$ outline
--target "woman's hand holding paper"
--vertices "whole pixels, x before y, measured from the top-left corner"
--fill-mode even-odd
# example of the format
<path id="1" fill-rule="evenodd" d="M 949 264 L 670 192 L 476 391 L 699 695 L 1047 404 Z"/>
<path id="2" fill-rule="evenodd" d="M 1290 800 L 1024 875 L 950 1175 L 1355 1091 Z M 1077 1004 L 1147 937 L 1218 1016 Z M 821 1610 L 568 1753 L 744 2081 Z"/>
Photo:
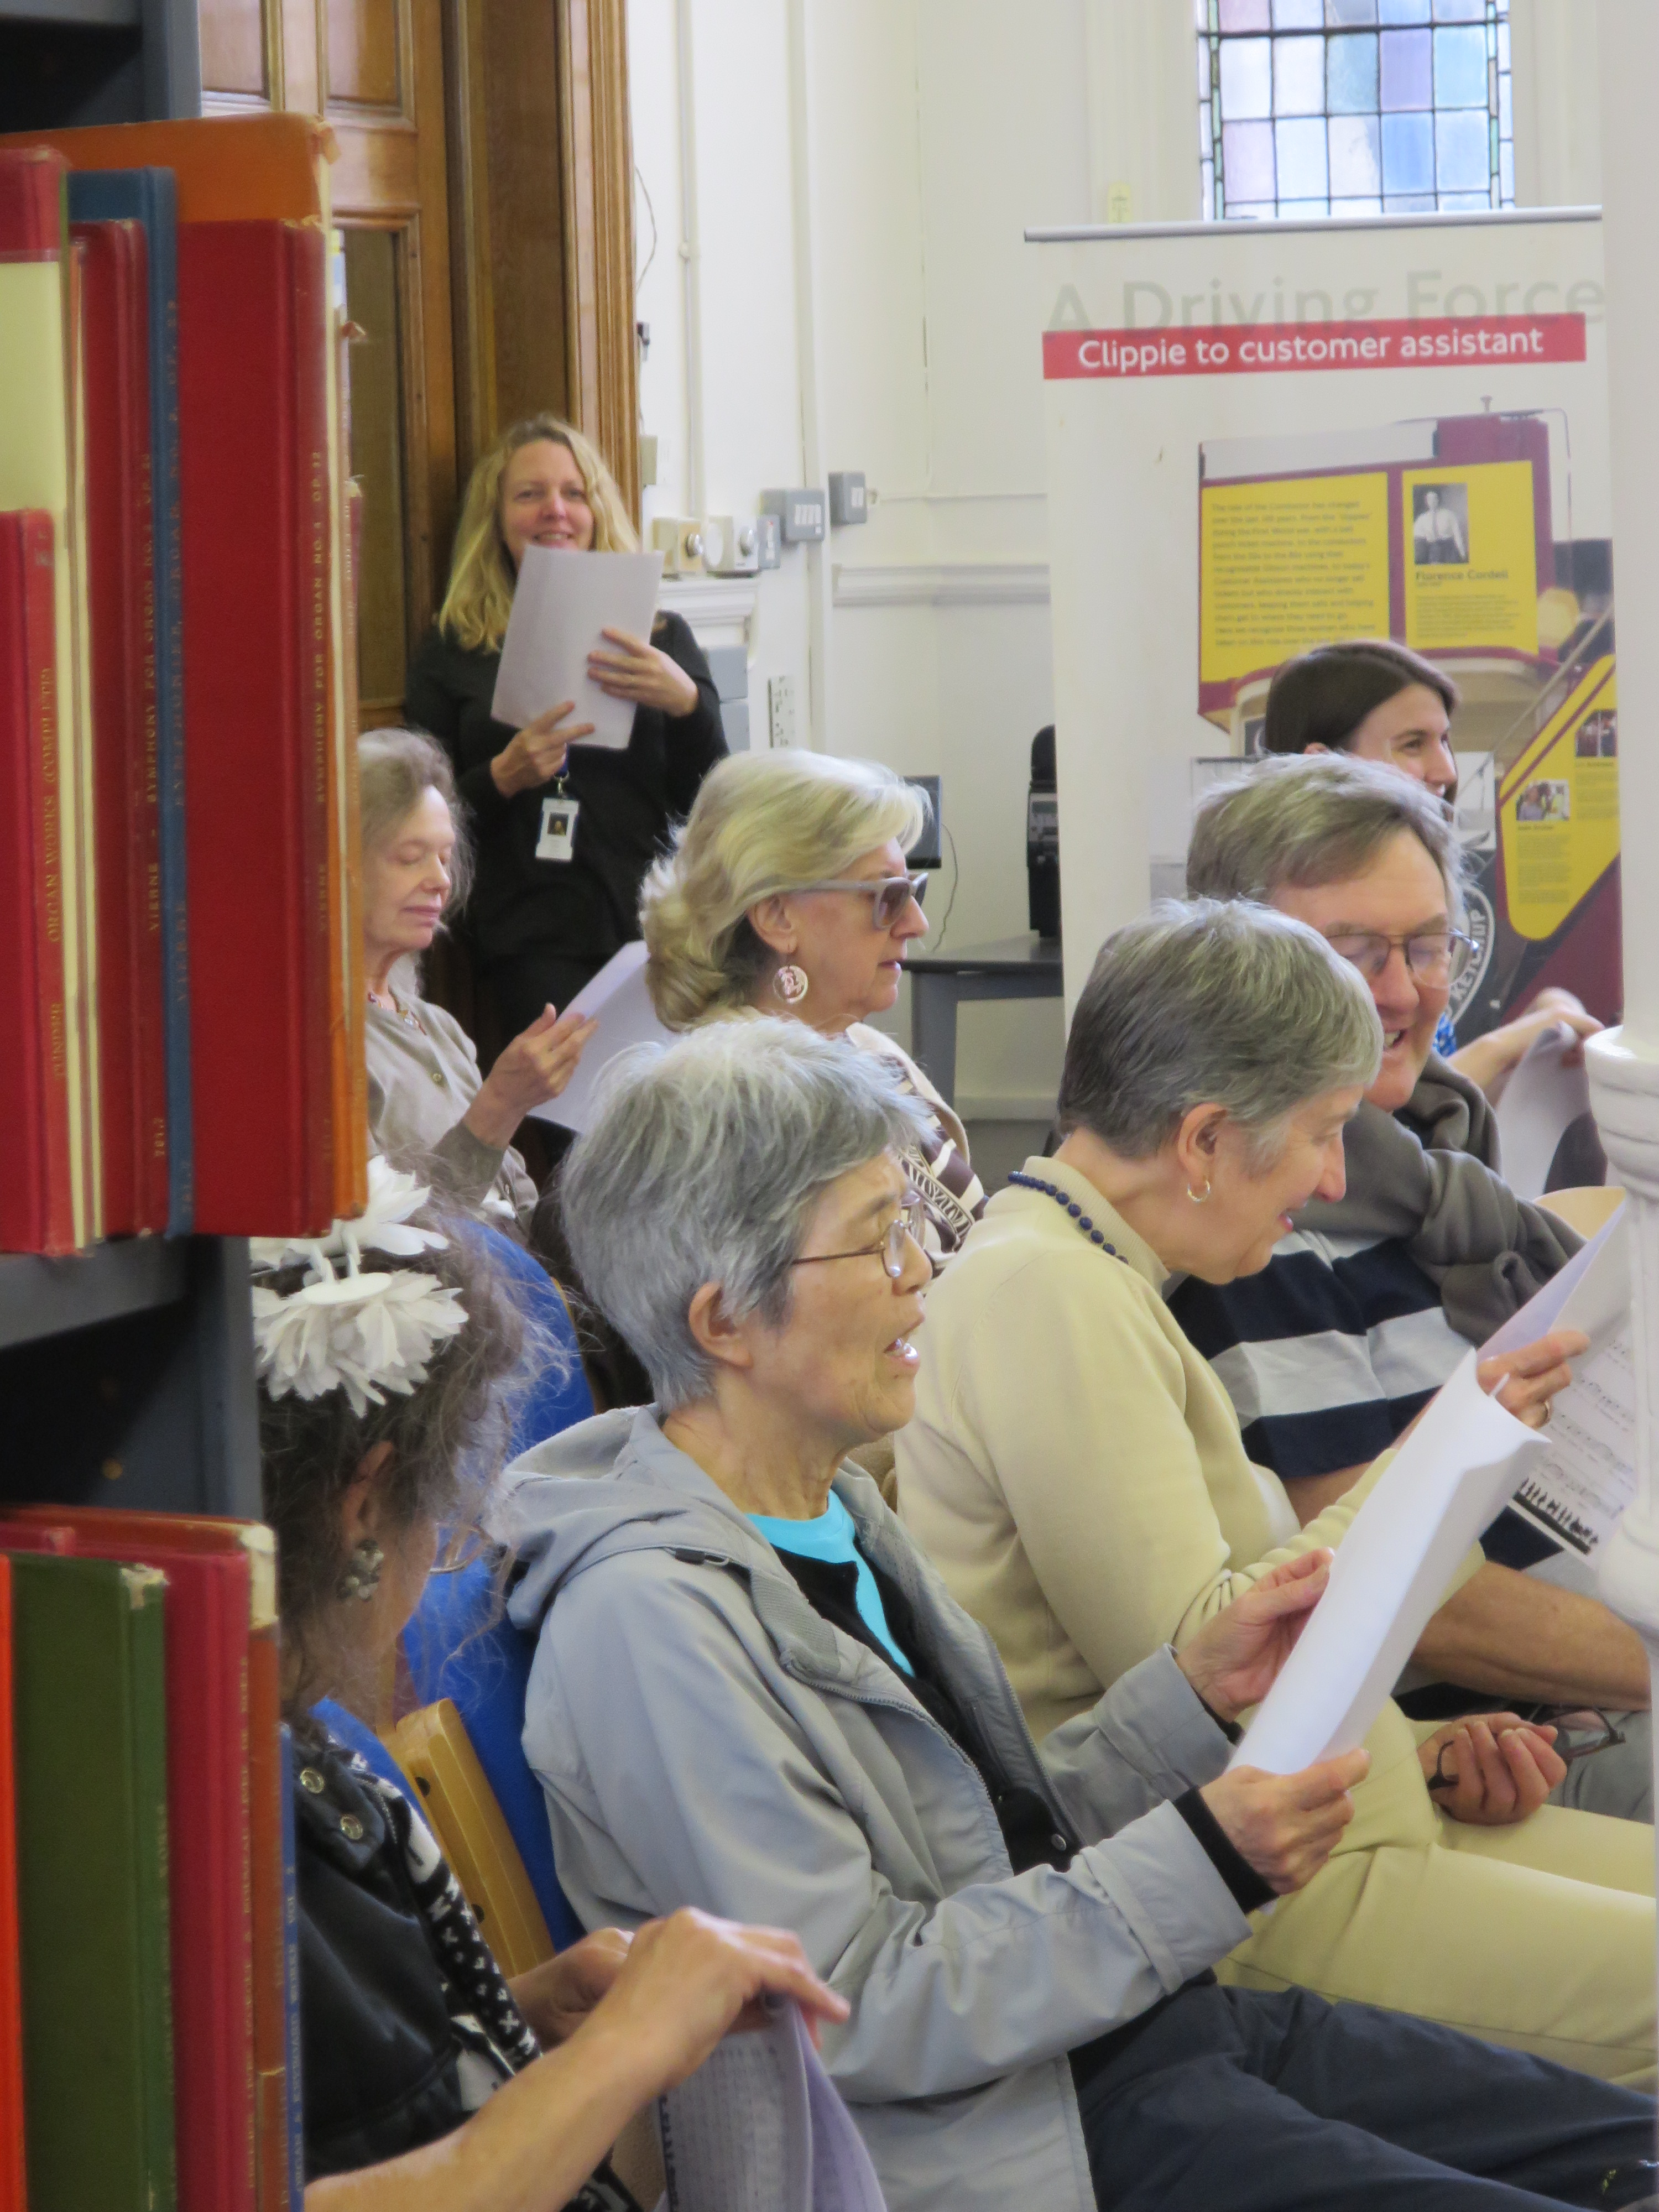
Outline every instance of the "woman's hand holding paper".
<path id="1" fill-rule="evenodd" d="M 592 733 L 593 724 L 587 722 L 564 726 L 575 710 L 574 700 L 560 702 L 521 728 L 490 763 L 491 777 L 504 797 L 552 781 L 564 770 L 568 744 Z"/>
<path id="2" fill-rule="evenodd" d="M 1442 1728 L 1419 1747 L 1419 1758 L 1438 1808 L 1454 1820 L 1474 1825 L 1511 1825 L 1523 1820 L 1540 1806 L 1566 1774 L 1566 1763 L 1553 1751 L 1554 1727 L 1522 1723 L 1513 1712 L 1468 1717 Z"/>
<path id="3" fill-rule="evenodd" d="M 1370 1753 L 1361 1747 L 1286 1777 L 1245 1766 L 1234 1767 L 1201 1790 L 1200 1796 L 1237 1850 L 1278 1895 L 1287 1894 L 1303 1887 L 1324 1865 L 1354 1814 L 1351 1792 L 1364 1778 L 1370 1765 Z"/>
<path id="4" fill-rule="evenodd" d="M 550 1005 L 540 1017 L 503 1049 L 463 1118 L 467 1127 L 485 1144 L 503 1147 L 510 1142 L 521 1121 L 535 1108 L 562 1094 L 574 1074 L 583 1048 L 599 1026 L 595 1019 L 568 1012 L 562 1016 Z"/>
<path id="5" fill-rule="evenodd" d="M 1223 1721 L 1230 1723 L 1266 1695 L 1328 1582 L 1332 1553 L 1317 1548 L 1269 1570 L 1247 1591 L 1208 1624 L 1178 1656 L 1176 1662 L 1198 1695 Z"/>
<path id="6" fill-rule="evenodd" d="M 608 628 L 602 633 L 615 650 L 594 649 L 588 656 L 588 672 L 593 682 L 610 696 L 657 708 L 671 718 L 682 719 L 696 708 L 698 696 L 696 683 L 667 653 L 622 630 Z"/>
<path id="7" fill-rule="evenodd" d="M 1518 1419 L 1531 1428 L 1542 1428 L 1550 1418 L 1552 1399 L 1572 1381 L 1569 1361 L 1588 1351 L 1589 1340 L 1581 1331 L 1561 1329 L 1516 1351 L 1498 1354 L 1480 1362 L 1476 1371 L 1480 1387 Z"/>

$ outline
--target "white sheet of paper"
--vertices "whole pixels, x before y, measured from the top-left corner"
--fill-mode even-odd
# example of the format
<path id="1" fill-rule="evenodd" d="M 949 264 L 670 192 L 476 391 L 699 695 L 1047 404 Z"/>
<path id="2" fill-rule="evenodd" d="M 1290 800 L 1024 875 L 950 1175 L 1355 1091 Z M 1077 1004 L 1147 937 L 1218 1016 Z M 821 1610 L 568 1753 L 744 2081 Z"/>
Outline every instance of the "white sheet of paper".
<path id="1" fill-rule="evenodd" d="M 1543 1031 L 1510 1073 L 1495 1109 L 1504 1178 L 1518 1196 L 1533 1200 L 1541 1196 L 1556 1150 L 1569 1125 L 1590 1109 L 1586 1067 L 1563 1066 L 1564 1053 L 1577 1041 L 1564 1024 Z"/>
<path id="2" fill-rule="evenodd" d="M 1543 1451 L 1522 1482 L 1513 1502 L 1518 1512 L 1571 1554 L 1587 1559 L 1607 1537 L 1635 1494 L 1635 1379 L 1632 1363 L 1627 1210 L 1622 1204 L 1600 1232 L 1482 1347 L 1482 1356 L 1520 1347 L 1560 1327 L 1580 1329 L 1590 1338 L 1590 1350 L 1573 1364 L 1573 1382 L 1553 1402 L 1553 1419 L 1542 1435 Z"/>
<path id="3" fill-rule="evenodd" d="M 532 1109 L 532 1115 L 580 1133 L 590 1125 L 594 1090 L 608 1063 L 627 1046 L 645 1042 L 672 1043 L 674 1036 L 658 1020 L 645 983 L 647 947 L 637 939 L 623 948 L 562 1011 L 597 1017 L 600 1026 L 585 1047 L 574 1073 L 562 1095 Z"/>
<path id="4" fill-rule="evenodd" d="M 1461 1560 L 1542 1453 L 1542 1440 L 1481 1391 L 1475 1378 L 1476 1354 L 1471 1351 L 1443 1386 L 1358 1511 L 1334 1553 L 1329 1585 L 1276 1681 L 1253 1718 L 1231 1763 L 1286 1774 L 1359 1744 L 1380 1712 L 1431 1615 L 1436 1611 Z"/>
<path id="5" fill-rule="evenodd" d="M 796 2005 L 780 2005 L 765 2032 L 727 2037 L 702 2068 L 664 2100 L 659 2108 L 670 2212 L 885 2212 L 885 2199 L 863 2140 L 817 2054 Z"/>
<path id="6" fill-rule="evenodd" d="M 628 744 L 635 711 L 633 702 L 608 696 L 587 676 L 587 656 L 594 648 L 609 649 L 601 633 L 609 627 L 647 640 L 654 616 L 663 560 L 660 551 L 632 554 L 577 552 L 530 544 L 524 552 L 491 706 L 491 716 L 517 730 L 568 698 L 575 703 L 573 723 L 593 723 L 592 733 L 579 742 L 621 749 Z"/>

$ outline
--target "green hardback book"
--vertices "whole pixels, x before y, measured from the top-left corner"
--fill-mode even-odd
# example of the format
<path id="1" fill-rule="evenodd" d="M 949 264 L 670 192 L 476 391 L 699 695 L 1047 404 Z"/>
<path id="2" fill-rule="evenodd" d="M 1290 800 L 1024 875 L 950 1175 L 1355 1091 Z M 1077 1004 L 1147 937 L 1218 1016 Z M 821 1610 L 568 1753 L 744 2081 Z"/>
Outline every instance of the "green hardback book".
<path id="1" fill-rule="evenodd" d="M 176 2212 L 168 1920 L 163 1626 L 165 1577 L 153 1570 L 90 1559 L 12 1554 L 15 1741 L 28 2199 L 32 2212 Z"/>

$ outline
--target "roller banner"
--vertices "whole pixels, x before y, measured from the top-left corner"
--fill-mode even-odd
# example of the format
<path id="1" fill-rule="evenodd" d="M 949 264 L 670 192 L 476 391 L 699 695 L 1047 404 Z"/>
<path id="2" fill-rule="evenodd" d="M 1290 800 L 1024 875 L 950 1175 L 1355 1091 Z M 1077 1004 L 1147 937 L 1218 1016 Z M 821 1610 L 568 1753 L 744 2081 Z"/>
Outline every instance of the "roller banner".
<path id="1" fill-rule="evenodd" d="M 1129 228 L 1029 234 L 1044 264 L 1049 323 L 1042 336 L 1067 997 L 1074 998 L 1101 938 L 1159 890 L 1177 889 L 1192 800 L 1225 762 L 1258 748 L 1267 684 L 1285 658 L 1339 638 L 1392 637 L 1442 666 L 1458 685 L 1459 822 L 1471 855 L 1470 921 L 1481 951 L 1460 982 L 1452 1011 L 1466 1042 L 1548 981 L 1570 987 L 1605 1021 L 1620 1016 L 1618 759 L 1601 233 L 1593 210 L 1543 213 Z"/>

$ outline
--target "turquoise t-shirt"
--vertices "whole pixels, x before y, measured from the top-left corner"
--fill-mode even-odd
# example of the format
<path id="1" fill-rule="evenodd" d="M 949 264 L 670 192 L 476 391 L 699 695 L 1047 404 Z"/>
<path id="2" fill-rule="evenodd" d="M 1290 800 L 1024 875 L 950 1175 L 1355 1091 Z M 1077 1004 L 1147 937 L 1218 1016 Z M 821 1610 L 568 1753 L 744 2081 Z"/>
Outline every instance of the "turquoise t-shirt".
<path id="1" fill-rule="evenodd" d="M 830 1564 L 850 1564 L 855 1567 L 855 1602 L 859 1615 L 900 1670 L 911 1676 L 915 1670 L 892 1638 L 873 1574 L 856 1548 L 854 1523 L 842 1502 L 832 1492 L 825 1513 L 811 1520 L 793 1520 L 750 1515 L 751 1522 L 776 1550 Z"/>

